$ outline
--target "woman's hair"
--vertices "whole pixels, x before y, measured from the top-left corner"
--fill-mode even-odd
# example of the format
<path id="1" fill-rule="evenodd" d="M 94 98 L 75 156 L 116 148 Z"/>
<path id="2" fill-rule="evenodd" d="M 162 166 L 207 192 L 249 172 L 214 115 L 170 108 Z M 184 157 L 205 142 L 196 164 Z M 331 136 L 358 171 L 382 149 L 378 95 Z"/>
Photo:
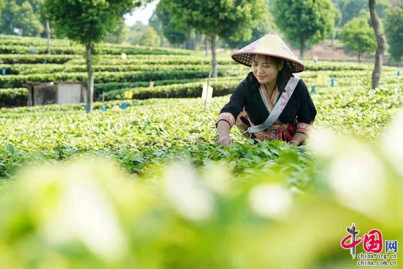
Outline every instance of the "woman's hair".
<path id="1" fill-rule="evenodd" d="M 267 57 L 265 58 L 269 57 L 272 59 L 273 63 L 276 67 L 278 69 L 282 61 L 283 61 L 283 67 L 281 71 L 279 71 L 276 85 L 281 93 L 285 91 L 285 88 L 290 78 L 294 76 L 291 72 L 288 63 L 288 61 L 284 59 L 272 56 L 265 56 Z M 252 72 L 247 75 L 252 75 L 256 81 L 257 83 L 257 79 L 254 77 L 253 72 Z M 255 55 L 251 55 L 253 62 Z"/>
<path id="2" fill-rule="evenodd" d="M 290 78 L 294 76 L 293 75 L 290 70 L 288 63 L 288 61 L 280 58 L 274 57 L 272 57 L 273 60 L 276 67 L 278 68 L 283 60 L 284 64 L 283 62 L 283 67 L 281 71 L 279 71 L 277 79 L 277 86 L 280 92 L 284 92 L 285 90 L 285 88 Z"/>

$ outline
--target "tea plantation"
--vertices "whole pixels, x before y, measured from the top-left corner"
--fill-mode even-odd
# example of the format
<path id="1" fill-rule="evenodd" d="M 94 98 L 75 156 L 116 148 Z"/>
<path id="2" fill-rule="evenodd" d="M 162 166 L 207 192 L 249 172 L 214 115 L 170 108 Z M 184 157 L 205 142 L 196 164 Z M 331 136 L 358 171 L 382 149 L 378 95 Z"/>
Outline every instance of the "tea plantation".
<path id="1" fill-rule="evenodd" d="M 258 143 L 244 139 L 235 128 L 230 132 L 235 142 L 229 147 L 218 146 L 215 122 L 220 110 L 237 84 L 246 76 L 248 70 L 232 62 L 229 56 L 221 56 L 218 60 L 219 78 L 211 80 L 215 98 L 204 113 L 204 101 L 199 98 L 210 69 L 210 58 L 189 51 L 108 45 L 97 46 L 94 66 L 96 101 L 93 114 L 86 114 L 83 104 L 14 107 L 26 103 L 28 92 L 23 86 L 24 82 L 85 81 L 86 73 L 82 47 L 62 40 L 53 42 L 52 55 L 46 55 L 46 42 L 40 39 L 2 36 L 0 40 L 0 97 L 0 200 L 0 268 L 356 268 L 357 262 L 340 244 L 353 222 L 360 232 L 359 237 L 373 229 L 381 230 L 385 240 L 402 240 L 403 143 L 401 137 L 403 132 L 401 112 L 403 105 L 403 83 L 397 73 L 399 68 L 383 66 L 381 88 L 371 90 L 372 65 L 362 64 L 305 61 L 306 71 L 300 74 L 310 89 L 315 85 L 315 92 L 311 93 L 318 112 L 314 131 L 308 145 L 296 148 L 280 141 Z M 124 91 L 133 91 L 133 99 L 125 101 Z M 120 109 L 123 102 L 127 102 L 127 109 Z M 105 104 L 99 101 L 105 92 Z M 357 254 L 364 251 L 357 245 Z"/>

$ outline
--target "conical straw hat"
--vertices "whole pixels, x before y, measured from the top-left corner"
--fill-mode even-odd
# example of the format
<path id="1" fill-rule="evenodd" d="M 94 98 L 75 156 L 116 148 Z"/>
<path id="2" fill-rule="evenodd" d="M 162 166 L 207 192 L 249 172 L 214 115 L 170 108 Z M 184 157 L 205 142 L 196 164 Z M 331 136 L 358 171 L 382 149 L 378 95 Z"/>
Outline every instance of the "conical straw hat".
<path id="1" fill-rule="evenodd" d="M 236 52 L 232 56 L 233 60 L 241 64 L 251 67 L 252 61 L 251 55 L 263 55 L 272 56 L 280 58 L 287 60 L 288 65 L 292 73 L 296 73 L 304 71 L 305 67 L 304 66 L 290 49 L 277 34 L 275 31 L 274 31 Z"/>

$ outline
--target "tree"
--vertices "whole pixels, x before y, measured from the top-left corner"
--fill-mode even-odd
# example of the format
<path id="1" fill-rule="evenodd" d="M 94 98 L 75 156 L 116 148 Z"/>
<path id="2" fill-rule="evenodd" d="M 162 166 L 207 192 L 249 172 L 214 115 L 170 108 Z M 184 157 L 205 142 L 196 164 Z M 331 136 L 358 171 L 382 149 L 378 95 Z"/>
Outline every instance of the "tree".
<path id="1" fill-rule="evenodd" d="M 122 17 L 119 23 L 117 30 L 113 32 L 108 32 L 108 34 L 104 41 L 105 42 L 109 43 L 122 44 L 122 43 L 127 41 L 129 34 L 129 28 L 125 23 L 125 21 Z"/>
<path id="2" fill-rule="evenodd" d="M 391 11 L 392 10 L 392 6 L 389 0 L 377 0 L 376 3 L 376 11 L 378 16 L 382 19 L 386 19 L 386 18 Z"/>
<path id="3" fill-rule="evenodd" d="M 234 0 L 230 1 L 224 0 L 161 0 L 171 15 L 173 23 L 176 23 L 178 28 L 186 29 L 191 28 L 210 37 L 212 56 L 212 68 L 213 66 L 212 76 L 217 78 L 216 47 L 217 37 L 227 37 L 249 39 L 252 33 L 252 29 L 257 26 L 259 20 L 263 17 L 265 13 L 262 7 L 266 8 L 268 4 L 267 0 Z"/>
<path id="4" fill-rule="evenodd" d="M 358 61 L 361 62 L 361 58 L 362 54 L 366 52 L 371 53 L 376 50 L 376 38 L 373 31 L 370 26 L 366 17 L 360 16 L 361 17 L 355 18 L 346 24 L 339 34 L 339 38 L 347 50 L 358 53 Z"/>
<path id="5" fill-rule="evenodd" d="M 143 24 L 141 21 L 136 21 L 136 23 L 131 26 L 130 25 L 129 31 L 129 35 L 128 40 L 130 44 L 135 45 L 137 44 L 136 36 L 141 34 L 148 26 Z"/>
<path id="6" fill-rule="evenodd" d="M 26 36 L 39 36 L 40 34 L 44 29 L 44 28 L 41 23 L 38 15 L 34 13 L 34 10 L 31 4 L 27 1 L 23 2 L 17 13 L 17 15 L 15 19 L 15 23 L 14 27 L 22 30 L 23 35 Z"/>
<path id="7" fill-rule="evenodd" d="M 123 15 L 129 12 L 134 8 L 142 5 L 146 0 L 105 0 L 101 1 L 95 0 L 45 0 L 45 10 L 48 15 L 50 20 L 54 22 L 56 33 L 60 36 L 65 36 L 72 40 L 85 45 L 86 49 L 86 61 L 88 77 L 87 90 L 87 112 L 90 113 L 93 109 L 93 103 L 94 79 L 91 56 L 94 44 L 101 42 L 106 36 L 109 31 L 115 31 Z"/>
<path id="8" fill-rule="evenodd" d="M 163 26 L 160 17 L 158 13 L 158 4 L 155 10 L 154 8 L 154 10 L 148 22 L 148 25 L 154 28 L 156 31 L 160 36 L 163 35 Z"/>
<path id="9" fill-rule="evenodd" d="M 39 14 L 38 13 L 40 10 L 42 6 L 42 0 L 16 0 L 14 1 L 18 4 L 16 5 L 23 6 L 21 5 L 25 2 L 31 3 L 30 4 L 32 7 L 35 14 Z"/>
<path id="10" fill-rule="evenodd" d="M 377 48 L 375 58 L 374 68 L 372 76 L 372 89 L 378 88 L 379 87 L 382 69 L 383 61 L 383 56 L 386 46 L 386 40 L 380 25 L 376 9 L 376 1 L 374 0 L 369 0 L 369 8 L 371 16 L 371 20 L 377 42 Z"/>
<path id="11" fill-rule="evenodd" d="M 368 10 L 369 5 L 367 0 L 349 0 L 345 1 L 335 1 L 337 6 L 340 10 L 342 13 L 343 18 L 342 21 L 342 25 L 344 25 L 348 22 L 352 20 L 353 18 L 358 17 L 361 11 L 364 10 Z M 376 4 L 376 9 L 378 14 L 380 18 L 386 18 L 387 14 L 389 11 L 391 7 L 389 0 L 378 0 Z"/>
<path id="12" fill-rule="evenodd" d="M 267 9 L 267 12 L 265 16 L 259 23 L 256 27 L 252 29 L 252 35 L 250 39 L 246 40 L 244 40 L 240 38 L 236 40 L 234 40 L 228 37 L 222 39 L 222 43 L 223 43 L 225 47 L 228 47 L 232 49 L 239 49 L 246 46 L 253 41 L 257 40 L 271 31 L 274 30 L 274 23 L 272 22 L 272 18 L 270 13 Z"/>
<path id="13" fill-rule="evenodd" d="M 402 43 L 403 39 L 403 2 L 394 8 L 388 16 L 385 23 L 386 23 L 385 32 L 388 42 L 389 46 L 388 50 L 394 60 L 398 61 L 399 67 L 403 56 L 403 47 Z"/>
<path id="14" fill-rule="evenodd" d="M 158 14 L 157 12 L 158 4 L 156 9 L 154 9 L 153 13 L 148 22 L 148 25 L 152 27 L 157 33 L 160 36 L 161 40 L 161 46 L 165 47 L 168 46 L 169 46 L 169 42 L 165 37 L 163 33 L 163 28 L 164 26 L 160 19 Z"/>
<path id="15" fill-rule="evenodd" d="M 314 45 L 325 39 L 331 33 L 334 26 L 335 16 L 332 3 L 328 0 L 318 0 L 314 1 L 310 0 L 275 0 L 273 14 L 277 25 L 281 31 L 285 33 L 287 39 L 290 43 L 298 45 L 300 52 L 300 59 L 303 59 L 303 53 L 308 45 Z"/>
<path id="16" fill-rule="evenodd" d="M 5 5 L 5 1 L 0 1 L 0 22 L 1 24 L 2 16 L 2 12 Z"/>
<path id="17" fill-rule="evenodd" d="M 342 14 L 342 21 L 341 23 L 343 27 L 346 23 L 359 16 L 361 10 L 367 9 L 368 4 L 367 0 L 349 0 L 345 1 L 339 1 L 338 3 L 338 7 L 340 10 Z"/>
<path id="18" fill-rule="evenodd" d="M 168 10 L 163 6 L 163 2 L 159 2 L 157 6 L 155 12 L 156 15 L 161 25 L 161 32 L 165 38 L 169 41 L 169 43 L 175 46 L 180 45 L 185 43 L 187 39 L 187 31 L 188 29 L 177 30 L 177 26 L 176 23 L 172 22 L 171 16 Z"/>
<path id="19" fill-rule="evenodd" d="M 40 17 L 44 22 L 45 27 L 46 31 L 45 32 L 48 43 L 48 55 L 52 54 L 51 53 L 51 34 L 52 36 L 50 25 L 48 16 L 45 11 L 44 4 L 44 0 L 41 0 L 40 11 Z M 42 37 L 42 34 L 41 35 Z"/>
<path id="20" fill-rule="evenodd" d="M 151 27 L 147 26 L 144 31 L 139 34 L 135 36 L 133 40 L 134 44 L 137 44 L 143 46 L 155 47 L 159 47 L 161 44 L 161 39 L 157 32 Z"/>
<path id="21" fill-rule="evenodd" d="M 197 50 L 201 43 L 203 35 L 197 32 L 193 29 L 189 27 L 185 28 L 178 29 L 177 24 L 172 21 L 171 16 L 169 12 L 163 4 L 163 2 L 159 2 L 152 16 L 149 21 L 149 25 L 153 27 L 161 37 L 162 44 L 168 43 L 173 46 L 178 48 L 182 46 L 190 50 Z"/>
<path id="22" fill-rule="evenodd" d="M 334 5 L 334 9 L 333 10 L 335 14 L 335 22 L 334 26 L 336 27 L 340 27 L 342 22 L 342 18 L 343 19 L 341 11 L 336 7 Z"/>
<path id="23" fill-rule="evenodd" d="M 35 37 L 39 36 L 41 32 L 43 32 L 44 28 L 41 23 L 39 13 L 37 8 L 40 7 L 35 4 L 35 1 L 33 6 L 28 0 L 23 2 L 14 0 L 5 1 L 4 6 L 2 13 L 2 22 L 0 26 L 0 32 L 4 34 L 15 35 L 17 30 L 22 36 L 31 36 Z"/>
<path id="24" fill-rule="evenodd" d="M 334 56 L 335 47 L 334 44 L 334 39 L 336 38 L 337 32 L 340 28 L 339 28 L 341 24 L 342 18 L 342 14 L 340 10 L 335 6 L 334 7 L 335 21 L 333 29 L 331 34 L 331 38 L 332 54 L 332 59 Z"/>

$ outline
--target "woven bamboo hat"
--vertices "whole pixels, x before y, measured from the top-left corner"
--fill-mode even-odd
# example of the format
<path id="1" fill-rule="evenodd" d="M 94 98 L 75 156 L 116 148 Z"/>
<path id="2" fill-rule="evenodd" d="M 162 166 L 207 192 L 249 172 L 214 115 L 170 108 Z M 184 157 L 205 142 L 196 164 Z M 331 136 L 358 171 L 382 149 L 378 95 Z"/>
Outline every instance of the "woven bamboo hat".
<path id="1" fill-rule="evenodd" d="M 251 55 L 264 55 L 277 57 L 286 60 L 289 67 L 292 73 L 296 73 L 304 71 L 305 67 L 304 66 L 290 49 L 277 34 L 275 31 L 273 31 L 265 36 L 236 52 L 232 56 L 233 60 L 241 64 L 251 67 L 252 61 Z"/>

